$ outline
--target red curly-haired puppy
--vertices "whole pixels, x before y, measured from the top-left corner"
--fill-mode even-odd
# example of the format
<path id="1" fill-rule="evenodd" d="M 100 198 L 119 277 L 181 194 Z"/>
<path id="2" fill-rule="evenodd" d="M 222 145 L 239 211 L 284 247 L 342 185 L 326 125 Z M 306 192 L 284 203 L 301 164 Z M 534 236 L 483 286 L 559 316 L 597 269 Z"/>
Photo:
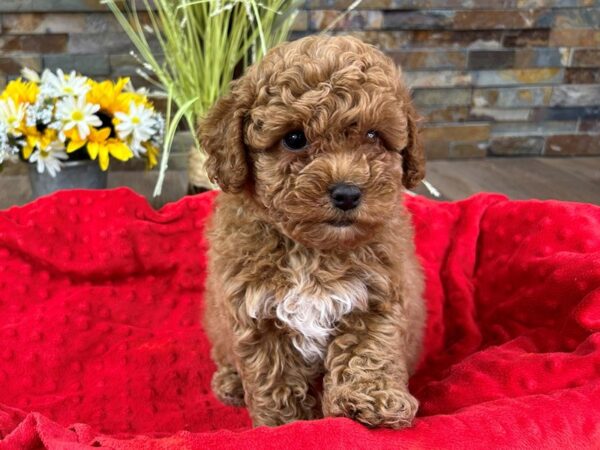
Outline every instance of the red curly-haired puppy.
<path id="1" fill-rule="evenodd" d="M 395 64 L 375 48 L 351 37 L 309 37 L 277 47 L 231 86 L 230 93 L 219 100 L 200 124 L 200 139 L 208 155 L 208 175 L 222 187 L 208 234 L 210 245 L 204 326 L 213 345 L 212 356 L 217 366 L 211 385 L 216 395 L 225 403 L 247 406 L 255 425 L 274 426 L 297 420 L 328 416 L 350 417 L 366 425 L 397 428 L 411 425 L 419 404 L 406 387 L 419 356 L 425 315 L 422 297 L 423 277 L 414 252 L 412 223 L 401 202 L 403 188 L 411 188 L 423 178 L 423 153 L 418 141 L 415 111 Z M 322 393 L 317 389 L 323 376 Z"/>

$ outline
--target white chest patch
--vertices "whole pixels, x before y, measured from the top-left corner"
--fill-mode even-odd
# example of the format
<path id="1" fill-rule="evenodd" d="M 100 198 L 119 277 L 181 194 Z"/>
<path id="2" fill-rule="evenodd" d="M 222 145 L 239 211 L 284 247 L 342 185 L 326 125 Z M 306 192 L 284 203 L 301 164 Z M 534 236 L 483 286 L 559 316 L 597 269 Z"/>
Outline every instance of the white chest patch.
<path id="1" fill-rule="evenodd" d="M 295 275 L 291 288 L 280 298 L 263 293 L 260 299 L 255 297 L 255 301 L 247 303 L 249 315 L 254 318 L 275 318 L 299 334 L 293 337 L 293 345 L 307 362 L 315 362 L 323 359 L 331 335 L 335 329 L 338 321 L 345 315 L 356 309 L 366 311 L 368 303 L 368 293 L 366 285 L 358 279 L 340 280 L 332 282 L 325 286 L 313 277 L 301 272 Z"/>
<path id="2" fill-rule="evenodd" d="M 363 310 L 367 308 L 368 295 L 366 286 L 362 282 L 353 281 L 351 282 L 340 282 L 333 286 L 315 293 L 305 293 L 302 286 L 295 287 L 288 292 L 278 304 L 276 310 L 276 317 L 291 328 L 299 332 L 299 336 L 293 337 L 293 344 L 306 361 L 322 360 L 330 337 L 340 319 L 355 309 Z"/>

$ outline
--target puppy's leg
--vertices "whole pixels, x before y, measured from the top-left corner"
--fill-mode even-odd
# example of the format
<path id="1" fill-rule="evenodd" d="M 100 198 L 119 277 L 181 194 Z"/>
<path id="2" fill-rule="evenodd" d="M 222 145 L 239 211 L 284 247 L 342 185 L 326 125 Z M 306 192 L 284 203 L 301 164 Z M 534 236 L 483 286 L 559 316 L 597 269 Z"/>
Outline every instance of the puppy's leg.
<path id="1" fill-rule="evenodd" d="M 216 396 L 224 403 L 234 406 L 244 406 L 244 391 L 241 379 L 238 373 L 233 366 L 226 364 L 222 365 L 219 365 L 212 378 L 211 387 Z"/>
<path id="2" fill-rule="evenodd" d="M 207 305 L 204 317 L 204 327 L 206 332 L 212 343 L 211 356 L 217 367 L 217 369 L 212 377 L 211 386 L 213 392 L 222 402 L 234 406 L 244 406 L 244 392 L 240 376 L 233 366 L 233 358 L 232 340 L 229 322 L 225 313 L 222 312 L 222 305 L 216 301 L 220 298 L 214 295 L 215 290 L 214 285 L 215 281 L 214 277 L 208 279 L 207 284 L 206 297 L 205 295 Z"/>
<path id="3" fill-rule="evenodd" d="M 276 426 L 298 420 L 308 420 L 315 417 L 316 398 L 309 393 L 319 368 L 305 362 L 294 349 L 289 336 L 277 331 L 265 332 L 264 330 L 248 329 L 240 337 L 236 345 L 236 353 L 240 358 L 240 371 L 245 393 L 245 401 L 255 426 L 263 425 Z"/>
<path id="4" fill-rule="evenodd" d="M 340 333 L 330 344 L 325 362 L 326 374 L 324 380 L 323 413 L 327 416 L 345 416 L 372 427 L 378 426 L 400 428 L 410 425 L 418 409 L 418 402 L 408 391 L 408 375 L 407 359 L 414 350 L 407 348 L 406 331 L 407 321 L 401 322 L 401 316 L 396 309 L 385 313 L 358 313 L 347 316 L 340 325 Z"/>

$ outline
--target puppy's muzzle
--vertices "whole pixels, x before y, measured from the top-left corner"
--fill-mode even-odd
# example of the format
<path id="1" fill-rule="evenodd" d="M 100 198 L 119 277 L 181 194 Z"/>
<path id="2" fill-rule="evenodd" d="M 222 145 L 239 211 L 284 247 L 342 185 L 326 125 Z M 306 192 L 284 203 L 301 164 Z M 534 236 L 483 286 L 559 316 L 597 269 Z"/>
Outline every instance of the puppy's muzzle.
<path id="1" fill-rule="evenodd" d="M 347 211 L 354 209 L 360 204 L 362 194 L 360 188 L 355 185 L 344 183 L 340 183 L 333 185 L 330 189 L 330 197 L 333 205 L 340 210 Z"/>

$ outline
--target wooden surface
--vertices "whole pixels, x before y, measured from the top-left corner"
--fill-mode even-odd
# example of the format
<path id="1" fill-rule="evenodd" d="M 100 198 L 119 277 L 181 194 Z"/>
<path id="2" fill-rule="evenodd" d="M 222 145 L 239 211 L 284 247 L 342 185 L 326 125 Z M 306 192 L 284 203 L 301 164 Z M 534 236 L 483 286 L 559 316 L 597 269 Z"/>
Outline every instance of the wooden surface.
<path id="1" fill-rule="evenodd" d="M 440 192 L 442 200 L 453 200 L 462 199 L 479 192 L 498 192 L 503 193 L 514 199 L 555 199 L 600 204 L 600 157 L 583 157 L 579 158 L 495 158 L 464 160 L 438 160 L 429 162 L 427 168 L 427 180 Z M 184 171 L 174 171 L 168 173 L 162 196 L 158 198 L 151 197 L 157 176 L 157 172 L 115 171 L 109 174 L 109 187 L 128 186 L 148 197 L 153 207 L 159 207 L 168 202 L 177 200 L 186 194 L 187 178 Z M 21 205 L 29 201 L 31 193 L 27 176 L 0 174 L 0 210 L 15 205 Z M 416 192 L 432 197 L 422 185 L 416 188 Z"/>
<path id="2" fill-rule="evenodd" d="M 441 192 L 442 199 L 453 200 L 465 198 L 478 192 L 497 192 L 505 194 L 514 199 L 555 199 L 600 204 L 600 157 L 560 158 L 516 158 L 494 158 L 463 160 L 439 160 L 428 163 L 426 179 Z M 425 194 L 425 189 L 421 185 L 416 191 Z"/>

